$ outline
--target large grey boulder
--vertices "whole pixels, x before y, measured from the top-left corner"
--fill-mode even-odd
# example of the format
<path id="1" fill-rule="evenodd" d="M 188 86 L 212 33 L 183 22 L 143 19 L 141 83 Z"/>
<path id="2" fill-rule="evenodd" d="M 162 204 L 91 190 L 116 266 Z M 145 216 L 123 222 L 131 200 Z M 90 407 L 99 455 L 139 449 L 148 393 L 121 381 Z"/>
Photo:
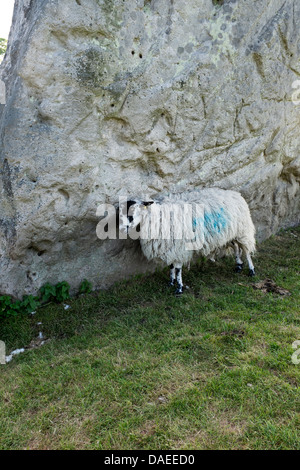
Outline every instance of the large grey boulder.
<path id="1" fill-rule="evenodd" d="M 0 194 L 1 202 L 0 225 L 0 291 L 18 296 L 35 291 L 47 281 L 55 283 L 66 279 L 75 290 L 84 277 L 90 279 L 96 287 L 104 287 L 130 274 L 153 269 L 142 257 L 137 244 L 131 241 L 101 241 L 96 237 L 97 207 L 102 202 L 116 202 L 120 195 L 143 194 L 154 196 L 158 193 L 195 187 L 214 186 L 239 190 L 249 203 L 260 240 L 269 236 L 280 228 L 299 223 L 300 139 L 300 106 L 292 102 L 300 72 L 300 2 L 293 0 L 188 0 L 16 0 L 15 10 L 7 55 L 2 65 L 0 78 L 6 85 L 6 105 L 1 105 L 0 124 Z"/>

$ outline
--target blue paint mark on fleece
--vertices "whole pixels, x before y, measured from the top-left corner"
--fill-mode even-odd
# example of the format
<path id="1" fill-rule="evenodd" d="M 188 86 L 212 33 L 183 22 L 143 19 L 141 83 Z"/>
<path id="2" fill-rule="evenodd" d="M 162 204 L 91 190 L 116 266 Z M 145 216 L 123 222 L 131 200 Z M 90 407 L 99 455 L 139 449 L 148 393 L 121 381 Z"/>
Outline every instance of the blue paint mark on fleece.
<path id="1" fill-rule="evenodd" d="M 202 225 L 204 226 L 204 230 L 210 233 L 211 234 L 216 234 L 220 233 L 226 228 L 227 224 L 227 220 L 224 209 L 222 207 L 219 212 L 207 213 L 204 214 L 204 221 L 203 218 L 193 218 L 193 230 L 195 230 L 197 226 Z"/>

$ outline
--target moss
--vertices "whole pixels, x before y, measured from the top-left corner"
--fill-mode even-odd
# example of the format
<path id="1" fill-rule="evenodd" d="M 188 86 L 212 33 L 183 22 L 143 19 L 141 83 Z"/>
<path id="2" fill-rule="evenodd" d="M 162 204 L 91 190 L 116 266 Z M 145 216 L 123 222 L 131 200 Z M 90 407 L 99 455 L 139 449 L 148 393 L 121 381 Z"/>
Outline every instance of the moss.
<path id="1" fill-rule="evenodd" d="M 84 52 L 77 61 L 76 66 L 76 72 L 78 81 L 83 84 L 90 87 L 95 88 L 101 87 L 104 85 L 107 78 L 110 74 L 110 70 L 104 51 L 98 48 L 92 47 Z"/>
<path id="2" fill-rule="evenodd" d="M 122 17 L 124 9 L 124 5 L 123 1 L 120 1 L 118 5 L 116 5 L 112 6 L 112 4 L 111 0 L 97 0 L 100 8 L 107 18 L 109 23 L 109 26 L 115 27 L 119 27 L 122 21 Z"/>

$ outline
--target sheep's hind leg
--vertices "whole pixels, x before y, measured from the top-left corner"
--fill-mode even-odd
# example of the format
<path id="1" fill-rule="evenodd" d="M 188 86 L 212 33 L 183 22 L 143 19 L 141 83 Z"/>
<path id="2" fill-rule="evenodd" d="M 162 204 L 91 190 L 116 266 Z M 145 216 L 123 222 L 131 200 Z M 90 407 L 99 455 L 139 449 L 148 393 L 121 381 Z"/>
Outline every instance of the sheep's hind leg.
<path id="1" fill-rule="evenodd" d="M 181 295 L 183 291 L 182 274 L 182 266 L 177 266 L 175 269 L 176 278 L 177 284 L 177 288 L 175 294 L 177 295 Z"/>
<path id="2" fill-rule="evenodd" d="M 249 269 L 249 273 L 247 274 L 251 277 L 255 276 L 255 271 L 251 256 L 249 250 L 244 246 L 242 246 L 243 251 L 248 263 Z"/>
<path id="3" fill-rule="evenodd" d="M 169 285 L 172 286 L 174 286 L 176 278 L 175 272 L 175 268 L 173 264 L 171 264 L 170 269 L 170 281 Z"/>
<path id="4" fill-rule="evenodd" d="M 236 262 L 235 272 L 238 273 L 239 273 L 242 271 L 243 267 L 243 262 L 240 256 L 240 249 L 237 243 L 236 242 L 232 242 L 234 250 Z"/>

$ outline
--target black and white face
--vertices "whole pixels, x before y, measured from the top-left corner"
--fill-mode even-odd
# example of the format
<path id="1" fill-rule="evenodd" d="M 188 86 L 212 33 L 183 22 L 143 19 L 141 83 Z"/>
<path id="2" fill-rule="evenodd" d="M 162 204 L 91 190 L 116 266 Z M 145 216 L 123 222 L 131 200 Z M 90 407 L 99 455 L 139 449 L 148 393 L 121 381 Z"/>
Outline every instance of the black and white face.
<path id="1" fill-rule="evenodd" d="M 119 207 L 120 214 L 119 212 L 120 231 L 126 234 L 129 230 L 138 228 L 138 226 L 141 222 L 142 216 L 144 210 L 149 208 L 153 202 L 153 201 L 128 200 L 123 204 Z"/>
<path id="2" fill-rule="evenodd" d="M 128 230 L 133 227 L 139 224 L 139 220 L 136 223 L 136 219 L 139 219 L 137 216 L 138 209 L 139 205 L 140 207 L 141 201 L 135 200 L 128 200 L 130 201 L 126 201 L 120 205 L 119 210 L 119 221 L 120 231 L 124 233 L 128 233 Z"/>

